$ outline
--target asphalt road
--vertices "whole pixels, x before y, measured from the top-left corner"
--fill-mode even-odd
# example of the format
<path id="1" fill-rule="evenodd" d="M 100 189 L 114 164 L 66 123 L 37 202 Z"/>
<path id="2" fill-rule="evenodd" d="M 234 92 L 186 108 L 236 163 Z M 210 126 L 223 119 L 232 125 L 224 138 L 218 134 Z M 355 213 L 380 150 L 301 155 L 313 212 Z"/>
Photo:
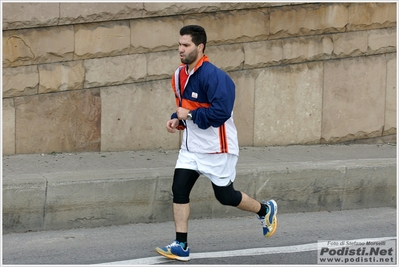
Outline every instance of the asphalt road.
<path id="1" fill-rule="evenodd" d="M 267 239 L 262 236 L 260 224 L 254 216 L 222 219 L 203 219 L 190 221 L 189 229 L 189 245 L 191 249 L 191 260 L 187 263 L 169 260 L 158 255 L 153 249 L 157 246 L 163 246 L 174 241 L 174 229 L 173 222 L 104 227 L 87 229 L 77 229 L 56 231 L 34 232 L 3 235 L 3 264 L 7 265 L 34 264 L 50 264 L 54 265 L 81 264 L 146 265 L 150 264 L 165 265 L 177 265 L 181 264 L 200 265 L 210 264 L 227 265 L 272 265 L 291 264 L 300 265 L 317 264 L 317 243 L 328 240 L 385 240 L 396 239 L 397 211 L 393 208 L 377 208 L 373 209 L 353 210 L 333 212 L 298 213 L 278 214 L 279 224 L 278 229 L 274 236 Z"/>

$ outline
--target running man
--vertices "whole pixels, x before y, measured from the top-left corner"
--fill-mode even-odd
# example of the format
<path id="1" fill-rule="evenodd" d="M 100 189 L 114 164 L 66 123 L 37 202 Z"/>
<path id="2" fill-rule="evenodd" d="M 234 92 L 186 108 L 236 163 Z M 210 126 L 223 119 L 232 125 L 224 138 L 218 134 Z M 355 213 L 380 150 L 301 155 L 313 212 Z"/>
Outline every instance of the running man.
<path id="1" fill-rule="evenodd" d="M 172 78 L 172 86 L 175 96 L 177 108 L 166 125 L 167 132 L 174 133 L 178 130 L 183 130 L 182 142 L 175 168 L 172 187 L 173 197 L 173 211 L 176 235 L 175 241 L 164 247 L 157 247 L 155 251 L 168 258 L 183 261 L 190 261 L 190 249 L 187 242 L 188 223 L 190 212 L 189 195 L 196 181 L 201 174 L 210 179 L 216 199 L 223 205 L 233 206 L 239 209 L 255 213 L 263 228 L 263 235 L 268 238 L 275 233 L 277 226 L 277 203 L 273 200 L 264 201 L 261 203 L 250 197 L 246 193 L 235 190 L 233 185 L 236 175 L 236 164 L 238 160 L 239 150 L 237 132 L 232 116 L 235 97 L 235 84 L 227 74 L 212 64 L 204 53 L 207 40 L 205 29 L 200 26 L 194 25 L 188 25 L 180 29 L 179 50 L 181 64 Z"/>

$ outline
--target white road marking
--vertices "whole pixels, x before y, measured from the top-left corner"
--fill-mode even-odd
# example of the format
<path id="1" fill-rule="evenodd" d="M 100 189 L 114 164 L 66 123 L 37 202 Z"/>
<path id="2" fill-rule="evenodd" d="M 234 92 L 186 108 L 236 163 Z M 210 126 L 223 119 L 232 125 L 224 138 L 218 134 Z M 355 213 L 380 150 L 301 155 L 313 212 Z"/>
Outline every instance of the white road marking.
<path id="1" fill-rule="evenodd" d="M 318 243 L 308 243 L 310 244 L 296 245 L 292 246 L 274 247 L 258 248 L 237 250 L 223 251 L 214 252 L 192 253 L 190 255 L 191 259 L 210 258 L 237 257 L 244 256 L 251 256 L 262 255 L 275 254 L 290 253 L 305 252 L 310 251 L 317 250 L 318 246 Z M 155 256 L 157 257 L 152 257 L 122 261 L 111 262 L 99 264 L 100 265 L 151 265 L 165 263 L 171 261 L 171 260 L 161 256 Z M 397 237 L 380 237 L 378 238 L 368 238 L 349 240 L 347 241 L 373 241 L 377 242 L 380 241 L 395 240 Z M 322 241 L 319 245 L 323 245 Z"/>

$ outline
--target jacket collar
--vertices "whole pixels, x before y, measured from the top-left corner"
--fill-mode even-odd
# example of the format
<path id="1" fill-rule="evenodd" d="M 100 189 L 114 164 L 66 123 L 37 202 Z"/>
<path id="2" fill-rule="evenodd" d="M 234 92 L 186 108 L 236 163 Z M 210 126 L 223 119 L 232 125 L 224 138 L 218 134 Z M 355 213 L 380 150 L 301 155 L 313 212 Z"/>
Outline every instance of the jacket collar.
<path id="1" fill-rule="evenodd" d="M 209 58 L 204 54 L 202 58 L 198 61 L 196 65 L 193 69 L 189 74 L 193 74 L 199 67 L 201 67 L 204 62 L 209 62 Z M 188 65 L 183 63 L 179 66 L 186 66 Z"/>

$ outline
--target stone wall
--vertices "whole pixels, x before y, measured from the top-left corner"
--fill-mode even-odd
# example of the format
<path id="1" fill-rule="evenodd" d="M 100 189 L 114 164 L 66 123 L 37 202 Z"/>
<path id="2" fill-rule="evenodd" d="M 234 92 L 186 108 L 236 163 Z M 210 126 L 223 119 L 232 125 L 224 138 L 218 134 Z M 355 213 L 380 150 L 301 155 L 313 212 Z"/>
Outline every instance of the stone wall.
<path id="1" fill-rule="evenodd" d="M 174 98 L 170 85 L 170 77 L 179 63 L 177 44 L 180 27 L 189 24 L 200 24 L 207 30 L 208 38 L 206 53 L 212 62 L 227 72 L 236 84 L 237 96 L 234 113 L 241 146 L 256 146 L 331 143 L 396 134 L 396 3 L 128 3 L 16 3 L 3 3 L 3 154 L 156 149 L 177 149 L 180 143 L 179 135 L 166 133 L 165 124 L 174 110 Z"/>

